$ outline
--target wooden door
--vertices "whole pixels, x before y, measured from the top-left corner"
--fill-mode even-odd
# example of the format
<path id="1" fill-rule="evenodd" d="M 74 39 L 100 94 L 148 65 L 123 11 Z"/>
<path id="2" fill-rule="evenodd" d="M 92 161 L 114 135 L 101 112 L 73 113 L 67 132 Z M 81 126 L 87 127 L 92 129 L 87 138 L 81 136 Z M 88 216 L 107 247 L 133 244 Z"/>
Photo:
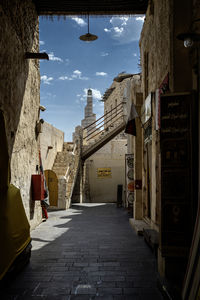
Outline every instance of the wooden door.
<path id="1" fill-rule="evenodd" d="M 50 206 L 58 206 L 58 180 L 56 174 L 51 170 L 45 170 L 45 176 L 48 188 L 49 194 L 49 198 Z"/>

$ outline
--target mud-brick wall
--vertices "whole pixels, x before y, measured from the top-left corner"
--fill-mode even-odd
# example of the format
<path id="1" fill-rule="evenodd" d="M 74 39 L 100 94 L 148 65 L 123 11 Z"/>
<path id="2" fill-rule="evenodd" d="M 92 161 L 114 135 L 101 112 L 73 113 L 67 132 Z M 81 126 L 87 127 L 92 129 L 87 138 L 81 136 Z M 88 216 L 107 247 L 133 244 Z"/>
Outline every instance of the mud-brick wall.
<path id="1" fill-rule="evenodd" d="M 39 62 L 36 60 L 31 60 L 25 59 L 25 52 L 39 52 L 39 40 L 38 19 L 34 4 L 31 0 L 4 0 L 0 2 L 0 67 L 0 108 L 4 113 L 9 154 L 11 166 L 11 182 L 20 189 L 26 213 L 33 229 L 41 220 L 41 211 L 40 202 L 33 203 L 31 199 L 31 174 L 36 173 L 36 165 L 38 165 L 38 139 L 35 133 L 35 128 L 39 115 L 40 89 L 40 83 Z"/>
<path id="2" fill-rule="evenodd" d="M 141 60 L 142 72 L 142 87 L 145 95 L 145 78 L 146 74 L 145 69 L 145 55 L 148 56 L 148 64 L 148 93 L 149 93 L 159 87 L 165 77 L 170 70 L 170 53 L 169 49 L 170 45 L 170 15 L 169 11 L 170 11 L 169 1 L 165 0 L 160 1 L 156 0 L 151 3 L 148 8 L 145 20 L 141 34 L 140 43 Z"/>
<path id="3" fill-rule="evenodd" d="M 46 122 L 44 122 L 41 127 L 40 141 L 40 145 L 42 162 L 44 170 L 50 169 L 51 170 L 53 166 L 55 158 L 56 158 L 57 152 L 61 152 L 63 150 L 64 138 L 64 132 L 54 127 Z"/>
<path id="4" fill-rule="evenodd" d="M 141 91 L 143 95 L 143 102 L 148 94 L 158 89 L 165 77 L 169 74 L 170 82 L 172 77 L 171 58 L 170 45 L 171 47 L 171 33 L 170 31 L 172 27 L 171 23 L 170 6 L 170 1 L 166 0 L 156 0 L 148 2 L 149 4 L 140 38 L 140 46 L 142 74 L 142 87 Z M 149 147 L 148 154 L 151 158 L 150 159 L 149 165 L 152 166 L 149 171 L 150 173 L 150 180 L 149 189 L 151 205 L 151 225 L 156 226 L 157 219 L 156 215 L 158 207 L 157 206 L 158 194 L 157 192 L 159 185 L 156 175 L 157 169 L 156 170 L 157 148 L 157 137 L 155 129 L 155 119 L 154 110 L 155 104 L 153 100 L 152 107 L 153 114 L 152 119 L 152 140 L 148 147 Z M 141 208 L 141 200 L 135 208 L 135 213 L 144 218 L 147 214 L 144 208 L 147 207 L 147 185 L 148 187 L 147 178 L 147 168 L 144 166 L 147 159 L 147 149 L 144 143 L 142 143 L 143 148 L 142 150 L 143 154 L 141 162 L 142 172 L 142 183 L 143 187 L 142 194 L 143 204 Z"/>

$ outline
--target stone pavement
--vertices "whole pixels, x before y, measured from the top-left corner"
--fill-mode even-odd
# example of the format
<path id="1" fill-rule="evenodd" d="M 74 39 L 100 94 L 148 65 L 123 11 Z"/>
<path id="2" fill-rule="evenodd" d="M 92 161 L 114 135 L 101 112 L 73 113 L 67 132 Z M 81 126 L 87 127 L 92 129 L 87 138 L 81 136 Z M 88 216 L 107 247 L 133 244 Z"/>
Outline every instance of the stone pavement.
<path id="1" fill-rule="evenodd" d="M 113 204 L 81 204 L 75 205 L 67 211 L 55 211 L 49 212 L 49 219 L 36 228 L 32 233 L 32 254 L 30 263 L 18 276 L 12 283 L 1 292 L 0 299 L 4 300 L 11 299 L 15 300 L 22 299 L 26 299 L 71 300 L 76 299 L 85 300 L 89 299 L 118 300 L 123 299 L 132 300 L 156 300 L 163 299 L 157 288 L 156 260 L 151 251 L 145 243 L 142 237 L 138 237 L 130 226 L 127 211 L 122 208 L 118 208 Z"/>

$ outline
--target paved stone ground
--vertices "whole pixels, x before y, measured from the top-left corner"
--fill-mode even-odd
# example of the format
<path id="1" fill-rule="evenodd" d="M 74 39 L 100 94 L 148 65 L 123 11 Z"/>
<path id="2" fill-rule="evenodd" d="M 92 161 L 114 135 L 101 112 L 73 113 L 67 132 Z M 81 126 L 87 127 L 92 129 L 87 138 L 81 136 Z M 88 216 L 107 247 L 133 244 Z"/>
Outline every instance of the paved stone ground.
<path id="1" fill-rule="evenodd" d="M 145 300 L 156 300 L 163 299 L 157 288 L 157 284 L 156 261 L 151 251 L 145 243 L 142 237 L 138 237 L 129 225 L 127 211 L 122 208 L 118 208 L 113 204 L 84 204 L 82 205 L 75 205 L 70 209 L 66 211 L 54 211 L 50 212 L 48 221 L 41 224 L 36 230 L 32 231 L 32 243 L 33 247 L 32 251 L 31 262 L 25 269 L 0 295 L 0 299 L 4 300 L 11 299 L 38 299 L 59 300 L 88 299 L 118 300 L 122 299 Z"/>

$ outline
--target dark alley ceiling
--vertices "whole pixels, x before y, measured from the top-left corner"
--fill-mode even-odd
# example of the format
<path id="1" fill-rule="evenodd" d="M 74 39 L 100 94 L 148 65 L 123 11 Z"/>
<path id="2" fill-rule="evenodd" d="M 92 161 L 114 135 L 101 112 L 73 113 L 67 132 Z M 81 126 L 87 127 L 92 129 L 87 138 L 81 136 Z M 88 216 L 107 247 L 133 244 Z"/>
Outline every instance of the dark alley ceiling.
<path id="1" fill-rule="evenodd" d="M 91 15 L 122 15 L 126 14 L 130 15 L 135 14 L 145 14 L 148 4 L 148 0 L 107 0 L 94 1 L 90 0 L 85 1 L 77 0 L 32 0 L 35 4 L 38 15 L 85 15 L 89 13 Z"/>

